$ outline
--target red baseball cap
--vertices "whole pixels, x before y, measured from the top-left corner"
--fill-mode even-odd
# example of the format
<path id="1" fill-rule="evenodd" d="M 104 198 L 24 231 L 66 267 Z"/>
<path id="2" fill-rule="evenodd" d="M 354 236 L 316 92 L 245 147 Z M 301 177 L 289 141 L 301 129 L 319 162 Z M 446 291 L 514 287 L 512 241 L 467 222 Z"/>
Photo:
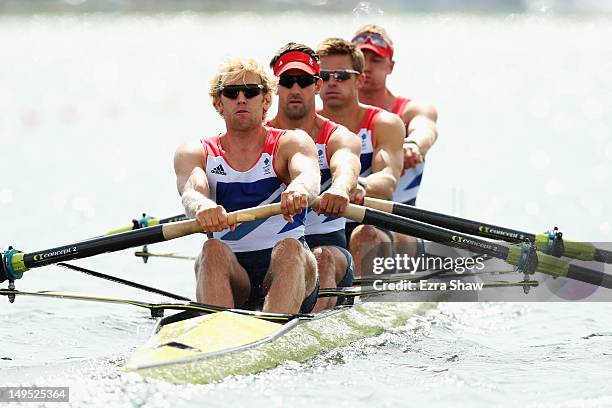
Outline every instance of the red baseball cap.
<path id="1" fill-rule="evenodd" d="M 320 75 L 320 68 L 318 63 L 315 58 L 304 52 L 298 51 L 292 51 L 284 54 L 278 59 L 274 65 L 273 70 L 275 75 L 278 76 L 291 69 L 298 69 L 312 75 Z"/>
<path id="2" fill-rule="evenodd" d="M 357 35 L 353 38 L 351 42 L 356 45 L 359 49 L 364 50 L 368 50 L 372 51 L 378 55 L 382 57 L 393 57 L 393 49 L 392 45 L 387 42 L 383 37 L 377 34 L 369 33 L 365 32 Z"/>

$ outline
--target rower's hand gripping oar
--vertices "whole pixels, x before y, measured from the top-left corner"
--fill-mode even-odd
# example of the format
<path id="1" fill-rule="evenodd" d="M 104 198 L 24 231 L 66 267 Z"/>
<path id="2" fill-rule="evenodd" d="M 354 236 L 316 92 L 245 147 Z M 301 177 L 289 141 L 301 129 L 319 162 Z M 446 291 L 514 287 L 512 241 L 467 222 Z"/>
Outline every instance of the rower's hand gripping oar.
<path id="1" fill-rule="evenodd" d="M 12 282 L 21 278 L 24 272 L 30 269 L 69 260 L 85 258 L 104 253 L 118 251 L 128 248 L 170 240 L 196 233 L 203 232 L 202 228 L 196 220 L 187 220 L 177 222 L 161 224 L 155 226 L 138 229 L 109 236 L 98 237 L 50 249 L 29 253 L 24 253 L 11 248 L 5 252 L 0 254 L 1 261 L 0 270 L 0 283 L 6 280 Z M 280 202 L 257 207 L 250 208 L 228 213 L 228 224 L 234 224 L 266 218 L 282 213 Z"/>
<path id="2" fill-rule="evenodd" d="M 534 243 L 539 251 L 557 257 L 564 256 L 580 260 L 612 263 L 612 252 L 596 247 L 589 243 L 564 240 L 563 235 L 557 228 L 541 234 L 535 234 L 471 220 L 426 210 L 412 206 L 395 202 L 366 197 L 363 202 L 366 207 L 375 209 L 400 216 L 468 234 L 515 243 L 519 243 L 527 241 Z"/>
<path id="3" fill-rule="evenodd" d="M 517 267 L 519 271 L 529 275 L 537 271 L 556 277 L 564 277 L 612 289 L 612 276 L 593 269 L 571 263 L 559 258 L 536 251 L 535 246 L 523 242 L 519 245 L 502 245 L 496 242 L 489 241 L 439 227 L 370 208 L 349 204 L 343 216 L 363 224 L 368 224 L 396 232 L 414 236 L 439 243 L 454 246 L 489 255 L 503 260 Z"/>

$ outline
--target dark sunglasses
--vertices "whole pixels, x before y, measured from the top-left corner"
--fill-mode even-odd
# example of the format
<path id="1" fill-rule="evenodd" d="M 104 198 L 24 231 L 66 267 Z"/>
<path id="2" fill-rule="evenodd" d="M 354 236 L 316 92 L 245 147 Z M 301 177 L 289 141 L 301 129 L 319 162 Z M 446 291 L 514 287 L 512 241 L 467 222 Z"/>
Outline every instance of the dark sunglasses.
<path id="1" fill-rule="evenodd" d="M 296 82 L 300 88 L 305 88 L 313 84 L 318 80 L 318 76 L 306 75 L 280 75 L 278 84 L 286 88 L 292 88 Z"/>
<path id="2" fill-rule="evenodd" d="M 366 42 L 369 40 L 370 43 L 376 46 L 386 49 L 391 48 L 387 42 L 380 36 L 376 34 L 368 33 L 363 33 L 354 37 L 351 42 L 354 44 L 361 44 Z"/>
<path id="3" fill-rule="evenodd" d="M 326 82 L 330 79 L 331 75 L 337 81 L 344 81 L 350 78 L 352 74 L 360 75 L 360 72 L 350 69 L 344 69 L 340 70 L 321 70 L 320 75 L 321 79 Z"/>
<path id="4" fill-rule="evenodd" d="M 237 99 L 240 92 L 242 92 L 247 99 L 250 99 L 261 94 L 264 88 L 262 84 L 246 84 L 242 85 L 236 85 L 220 86 L 220 94 L 230 99 Z"/>

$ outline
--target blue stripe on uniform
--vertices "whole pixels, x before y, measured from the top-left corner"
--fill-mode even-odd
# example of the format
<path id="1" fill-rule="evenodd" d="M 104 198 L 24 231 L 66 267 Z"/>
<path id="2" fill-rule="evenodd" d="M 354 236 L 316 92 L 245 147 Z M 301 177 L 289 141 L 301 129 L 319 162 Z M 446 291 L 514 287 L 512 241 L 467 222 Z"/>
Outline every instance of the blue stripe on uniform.
<path id="1" fill-rule="evenodd" d="M 255 207 L 261 204 L 263 197 L 268 197 L 278 190 L 281 185 L 280 181 L 275 177 L 268 178 L 248 183 L 234 182 L 216 182 L 216 194 L 217 203 L 223 206 L 229 212 L 236 211 L 241 209 Z M 280 196 L 275 201 L 280 201 Z"/>
<path id="2" fill-rule="evenodd" d="M 360 175 L 364 175 L 364 173 L 370 170 L 371 170 L 371 168 L 373 153 L 362 153 L 360 156 L 361 167 L 361 171 Z"/>
<path id="3" fill-rule="evenodd" d="M 422 176 L 423 174 L 421 173 L 410 182 L 404 189 L 405 190 L 407 190 L 418 186 L 421 184 Z"/>

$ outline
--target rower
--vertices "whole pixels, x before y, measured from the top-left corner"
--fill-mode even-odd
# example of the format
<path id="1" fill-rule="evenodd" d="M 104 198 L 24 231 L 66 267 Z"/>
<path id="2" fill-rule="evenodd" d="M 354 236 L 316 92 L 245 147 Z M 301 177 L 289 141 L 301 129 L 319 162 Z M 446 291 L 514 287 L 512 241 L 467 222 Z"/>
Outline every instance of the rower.
<path id="1" fill-rule="evenodd" d="M 321 76 L 323 83 L 320 94 L 323 102 L 322 116 L 345 126 L 361 139 L 361 171 L 360 175 L 363 179 L 363 185 L 357 187 L 351 201 L 361 205 L 364 195 L 387 200 L 391 199 L 402 169 L 402 146 L 405 130 L 402 120 L 396 115 L 379 108 L 359 103 L 358 91 L 364 82 L 364 55 L 354 44 L 339 38 L 328 38 L 319 45 L 317 52 L 321 59 Z M 373 248 L 384 249 L 382 255 L 391 256 L 390 248 L 393 241 L 391 232 L 369 225 L 361 225 L 348 221 L 345 229 L 350 251 L 356 261 L 356 275 L 360 277 L 364 258 Z"/>
<path id="2" fill-rule="evenodd" d="M 307 247 L 304 237 L 304 219 L 306 207 L 318 196 L 320 182 L 316 148 L 312 139 L 299 130 L 281 130 L 265 127 L 263 121 L 272 101 L 273 81 L 253 59 L 230 59 L 222 65 L 211 81 L 209 93 L 214 107 L 224 120 L 226 129 L 224 133 L 203 138 L 197 143 L 180 145 L 175 153 L 174 162 L 178 190 L 188 216 L 196 219 L 203 229 L 212 233 L 204 244 L 195 264 L 197 301 L 219 306 L 247 308 L 279 313 L 310 313 L 316 302 L 319 286 L 315 257 Z M 283 214 L 260 221 L 247 222 L 239 225 L 228 223 L 227 212 L 280 201 Z"/>
<path id="3" fill-rule="evenodd" d="M 283 129 L 300 129 L 305 131 L 316 144 L 321 175 L 321 186 L 320 205 L 317 212 L 310 211 L 306 218 L 305 238 L 317 261 L 320 282 L 323 287 L 351 287 L 354 275 L 354 267 L 352 257 L 348 251 L 344 230 L 346 219 L 338 216 L 348 207 L 350 193 L 355 189 L 360 169 L 359 157 L 361 149 L 360 142 L 356 135 L 343 126 L 338 125 L 316 113 L 315 99 L 322 85 L 317 54 L 308 46 L 291 42 L 284 46 L 275 54 L 270 63 L 270 67 L 279 78 L 277 94 L 279 98 L 277 115 L 268 123 L 273 127 Z M 319 298 L 315 307 L 315 312 L 336 306 L 337 297 Z"/>
<path id="4" fill-rule="evenodd" d="M 369 24 L 358 29 L 351 42 L 357 46 L 363 53 L 365 58 L 365 81 L 359 91 L 359 100 L 363 103 L 379 107 L 396 114 L 402 118 L 406 128 L 406 136 L 403 146 L 403 170 L 393 197 L 393 201 L 411 205 L 415 205 L 423 174 L 426 154 L 436 141 L 438 133 L 436 125 L 437 117 L 437 111 L 431 104 L 417 100 L 394 95 L 387 86 L 387 78 L 393 71 L 395 63 L 393 59 L 394 50 L 392 41 L 384 28 L 374 24 Z M 395 244 L 405 249 L 401 251 L 413 256 L 419 256 L 424 253 L 424 245 L 421 239 L 394 233 Z"/>

